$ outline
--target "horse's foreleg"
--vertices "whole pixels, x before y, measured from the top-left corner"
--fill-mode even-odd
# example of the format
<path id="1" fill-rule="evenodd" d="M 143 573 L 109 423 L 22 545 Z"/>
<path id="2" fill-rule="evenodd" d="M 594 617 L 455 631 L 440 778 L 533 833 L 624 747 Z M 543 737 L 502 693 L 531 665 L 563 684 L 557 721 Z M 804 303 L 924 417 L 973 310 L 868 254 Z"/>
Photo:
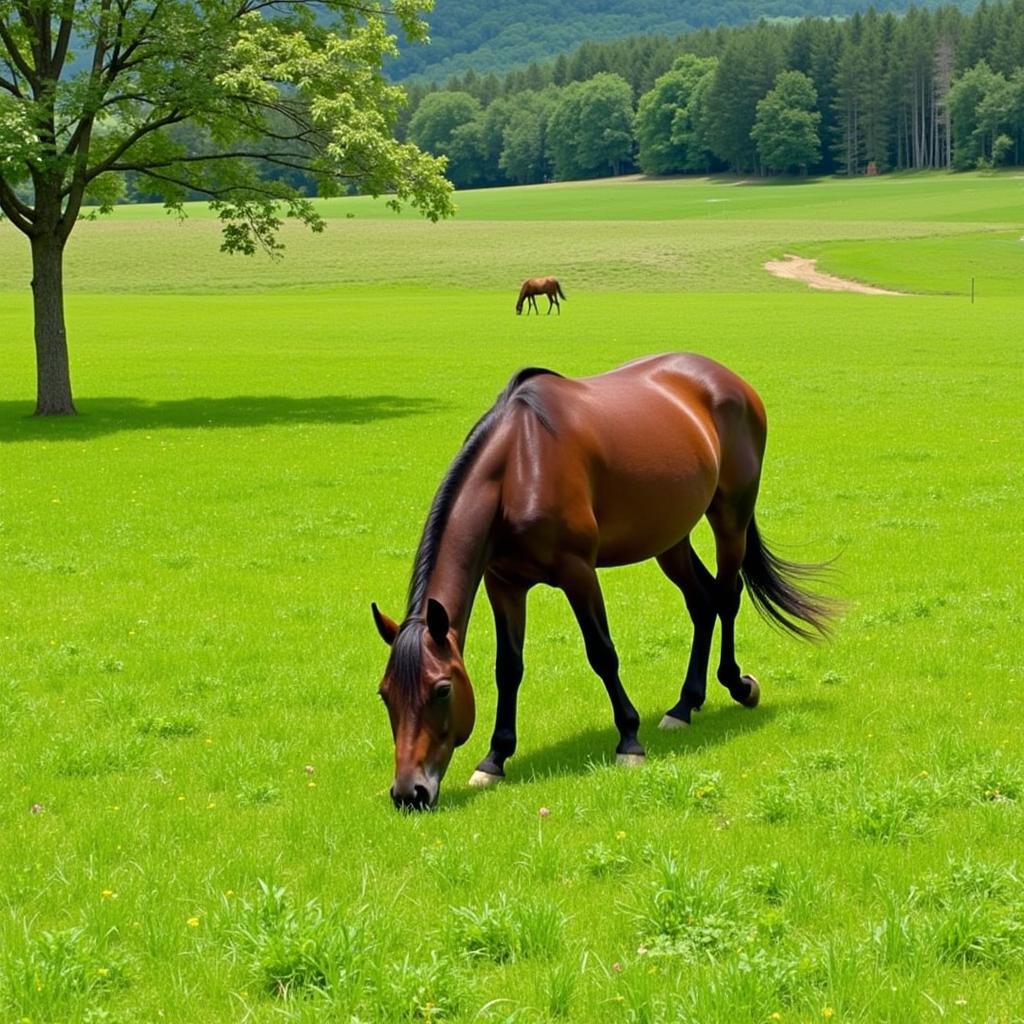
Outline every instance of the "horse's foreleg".
<path id="1" fill-rule="evenodd" d="M 638 713 L 626 694 L 619 677 L 619 660 L 609 631 L 603 599 L 595 568 L 581 558 L 567 560 L 560 569 L 557 582 L 566 594 L 583 635 L 588 662 L 604 684 L 612 705 L 614 720 L 621 737 L 616 749 L 619 762 L 631 764 L 641 763 L 646 753 L 637 738 L 640 721 Z"/>
<path id="2" fill-rule="evenodd" d="M 681 591 L 693 625 L 693 637 L 685 676 L 678 703 L 667 712 L 659 725 L 664 729 L 673 729 L 690 723 L 692 711 L 700 709 L 705 701 L 709 659 L 716 617 L 715 581 L 691 547 L 690 540 L 686 539 L 659 557 L 658 563 L 664 573 Z"/>
<path id="3" fill-rule="evenodd" d="M 489 752 L 477 767 L 470 780 L 470 785 L 485 786 L 503 778 L 505 761 L 514 753 L 517 743 L 516 720 L 518 693 L 523 674 L 523 648 L 526 618 L 526 588 L 510 587 L 488 573 L 485 577 L 485 584 L 494 615 L 496 634 L 496 652 L 495 675 L 498 695 L 495 725 Z"/>

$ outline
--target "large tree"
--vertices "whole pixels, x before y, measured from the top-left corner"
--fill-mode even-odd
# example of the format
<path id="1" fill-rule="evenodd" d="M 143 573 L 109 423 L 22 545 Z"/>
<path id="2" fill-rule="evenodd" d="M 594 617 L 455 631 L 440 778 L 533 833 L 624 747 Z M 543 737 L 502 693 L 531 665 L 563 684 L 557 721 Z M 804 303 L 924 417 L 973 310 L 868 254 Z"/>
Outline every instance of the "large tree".
<path id="1" fill-rule="evenodd" d="M 573 83 L 563 89 L 549 119 L 547 143 L 556 174 L 561 179 L 593 177 L 606 173 L 618 174 L 624 162 L 630 159 L 633 141 L 633 121 L 632 94 L 629 84 L 617 74 L 602 72 L 585 81 Z"/>
<path id="2" fill-rule="evenodd" d="M 706 141 L 715 154 L 737 171 L 750 171 L 757 165 L 757 146 L 751 138 L 758 103 L 772 87 L 777 75 L 784 67 L 782 28 L 761 23 L 749 32 L 732 35 L 724 48 L 707 93 L 705 103 Z"/>
<path id="3" fill-rule="evenodd" d="M 811 78 L 798 71 L 784 71 L 779 74 L 772 90 L 757 104 L 755 125 L 751 133 L 764 167 L 769 171 L 796 171 L 803 173 L 820 159 L 820 142 L 818 133 L 821 116 L 816 108 L 817 96 Z"/>
<path id="4" fill-rule="evenodd" d="M 462 188 L 477 185 L 483 176 L 482 166 L 486 156 L 480 102 L 467 92 L 455 90 L 430 93 L 422 101 L 409 122 L 408 139 L 423 150 L 448 159 L 448 176 L 455 186 Z"/>
<path id="5" fill-rule="evenodd" d="M 717 65 L 716 58 L 703 58 L 687 53 L 677 59 L 670 70 L 656 80 L 654 88 L 641 97 L 636 117 L 636 132 L 639 149 L 638 162 L 643 171 L 650 174 L 667 174 L 708 170 L 709 155 L 702 145 L 699 106 L 703 83 L 709 84 Z"/>
<path id="6" fill-rule="evenodd" d="M 281 172 L 302 172 L 324 196 L 355 188 L 372 195 L 389 194 L 394 205 L 409 201 L 433 220 L 452 213 L 451 188 L 443 176 L 444 162 L 394 140 L 393 129 L 405 94 L 382 77 L 382 60 L 397 51 L 385 18 L 394 17 L 408 39 L 423 39 L 426 28 L 420 18 L 432 0 L 395 0 L 387 7 L 373 0 L 0 0 L 0 212 L 30 240 L 38 378 L 37 415 L 74 413 L 63 307 L 63 252 L 75 224 L 87 203 L 108 210 L 119 196 L 125 174 L 179 212 L 188 197 L 206 197 L 224 222 L 223 249 L 243 253 L 281 248 L 275 237 L 283 216 L 295 217 L 317 232 L 324 226 L 313 205 Z"/>

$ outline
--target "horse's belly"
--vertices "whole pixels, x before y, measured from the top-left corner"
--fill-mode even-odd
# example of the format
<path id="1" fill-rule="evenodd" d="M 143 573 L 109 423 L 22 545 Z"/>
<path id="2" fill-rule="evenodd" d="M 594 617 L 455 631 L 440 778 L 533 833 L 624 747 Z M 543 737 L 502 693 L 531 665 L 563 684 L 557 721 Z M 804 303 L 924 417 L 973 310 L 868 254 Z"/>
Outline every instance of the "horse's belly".
<path id="1" fill-rule="evenodd" d="M 629 564 L 655 557 L 677 544 L 689 534 L 705 512 L 714 495 L 716 485 L 714 475 L 709 471 L 695 473 L 684 478 L 661 479 L 620 477 L 604 483 L 594 509 L 598 532 L 597 563 L 603 566 Z"/>

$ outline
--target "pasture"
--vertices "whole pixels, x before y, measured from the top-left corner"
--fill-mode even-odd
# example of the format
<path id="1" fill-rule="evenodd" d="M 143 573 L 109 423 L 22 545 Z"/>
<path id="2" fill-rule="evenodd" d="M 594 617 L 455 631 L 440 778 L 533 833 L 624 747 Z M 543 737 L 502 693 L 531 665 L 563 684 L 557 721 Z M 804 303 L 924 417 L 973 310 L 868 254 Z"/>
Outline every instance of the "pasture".
<path id="1" fill-rule="evenodd" d="M 787 186 L 640 181 L 464 193 L 457 221 L 433 226 L 359 199 L 328 203 L 329 230 L 315 239 L 288 228 L 283 262 L 219 255 L 216 223 L 200 215 L 180 224 L 148 208 L 78 227 L 67 254 L 69 338 L 79 418 L 31 420 L 34 374 L 25 241 L 0 223 L 0 773 L 0 1020 L 42 1022 L 419 1021 L 1012 1023 L 1024 1020 L 1024 784 L 1019 732 L 1024 711 L 1019 520 L 1024 493 L 1020 389 L 1024 376 L 1024 180 L 1006 175 L 921 176 Z M 400 616 L 415 546 L 436 484 L 472 424 L 520 365 L 594 374 L 642 353 L 699 350 L 743 374 L 765 398 L 771 426 L 757 520 L 772 547 L 795 560 L 835 559 L 834 591 L 847 602 L 830 644 L 806 645 L 772 631 L 744 602 L 737 626 L 738 660 L 762 681 L 762 706 L 746 711 L 714 682 L 691 730 L 660 734 L 656 723 L 677 698 L 691 632 L 679 594 L 651 564 L 603 572 L 610 624 L 649 758 L 642 769 L 616 768 L 611 712 L 562 595 L 538 587 L 530 596 L 519 740 L 506 783 L 483 793 L 465 785 L 493 726 L 493 627 L 480 598 L 465 650 L 479 705 L 475 735 L 453 758 L 436 814 L 398 815 L 388 799 L 394 746 L 375 691 L 386 657 L 368 606 Z M 893 298 L 817 293 L 767 276 L 760 264 L 787 251 L 817 257 L 829 272 L 923 294 Z M 515 318 L 515 294 L 524 276 L 557 273 L 567 293 L 561 317 Z"/>

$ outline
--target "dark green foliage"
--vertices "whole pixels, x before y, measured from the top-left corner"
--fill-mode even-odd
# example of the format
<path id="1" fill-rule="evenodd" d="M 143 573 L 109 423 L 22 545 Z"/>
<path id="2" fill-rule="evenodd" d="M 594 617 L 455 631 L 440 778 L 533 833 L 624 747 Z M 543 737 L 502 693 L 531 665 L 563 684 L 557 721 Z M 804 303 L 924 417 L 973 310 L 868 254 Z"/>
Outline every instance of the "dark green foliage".
<path id="1" fill-rule="evenodd" d="M 671 70 L 657 79 L 654 89 L 641 97 L 636 120 L 637 141 L 639 146 L 638 161 L 642 170 L 652 174 L 708 171 L 712 156 L 703 145 L 704 103 L 708 86 L 713 78 L 717 62 L 716 58 L 699 58 L 691 54 L 685 54 L 674 63 Z"/>
<path id="2" fill-rule="evenodd" d="M 633 137 L 633 115 L 631 91 L 628 83 L 618 76 L 610 73 L 600 73 L 585 82 L 573 84 L 565 89 L 550 117 L 548 146 L 552 157 L 556 174 L 561 178 L 584 178 L 608 173 L 617 174 L 630 157 Z"/>
<path id="3" fill-rule="evenodd" d="M 760 26 L 752 32 L 734 34 L 722 55 L 706 98 L 707 142 L 714 153 L 736 171 L 752 171 L 757 163 L 756 147 L 751 135 L 755 120 L 757 105 L 769 90 L 783 67 L 783 35 L 779 29 Z"/>
<path id="4" fill-rule="evenodd" d="M 475 97 L 484 109 L 482 126 L 462 129 L 455 140 L 433 151 L 449 155 L 449 175 L 459 185 L 517 184 L 631 171 L 634 146 L 638 168 L 650 174 L 703 173 L 729 168 L 742 173 L 788 172 L 857 175 L 899 169 L 988 167 L 1024 163 L 1024 43 L 1024 4 L 1016 0 L 964 14 L 958 7 L 914 7 L 901 17 L 871 9 L 843 21 L 810 16 L 794 23 L 766 22 L 739 28 L 700 29 L 679 37 L 635 36 L 616 42 L 588 41 L 548 65 L 533 63 L 500 78 L 471 71 L 449 80 L 445 91 L 415 83 L 410 89 L 410 105 L 445 104 L 444 96 Z M 598 76 L 627 82 L 635 115 L 633 138 L 627 140 L 629 118 L 624 107 L 611 115 L 611 97 L 596 101 Z M 778 97 L 762 107 L 782 72 L 800 73 L 810 90 L 792 102 Z M 583 96 L 591 97 L 591 114 L 584 112 Z M 626 94 L 619 84 L 615 104 Z"/>
<path id="5" fill-rule="evenodd" d="M 763 166 L 768 170 L 805 172 L 808 166 L 816 164 L 820 156 L 820 148 L 818 131 L 821 115 L 816 109 L 817 95 L 810 78 L 798 71 L 785 71 L 778 76 L 775 86 L 757 105 L 757 117 L 752 132 Z"/>
<path id="6" fill-rule="evenodd" d="M 388 68 L 396 79 L 420 76 L 439 81 L 474 68 L 477 74 L 528 66 L 531 62 L 549 60 L 585 42 L 619 40 L 640 33 L 656 33 L 668 36 L 723 25 L 742 25 L 763 18 L 844 17 L 864 8 L 858 0 L 732 0 L 727 5 L 710 0 L 691 0 L 683 6 L 675 0 L 566 0 L 556 5 L 534 0 L 502 5 L 476 0 L 443 0 L 429 16 L 431 46 L 406 49 Z M 878 0 L 878 10 L 903 12 L 912 7 L 908 0 Z M 607 67 L 596 67 L 577 77 L 587 77 Z M 926 0 L 916 6 L 937 7 L 935 0 Z M 652 78 L 668 69 L 671 60 L 654 73 Z M 975 5 L 968 0 L 957 5 L 967 9 Z"/>

